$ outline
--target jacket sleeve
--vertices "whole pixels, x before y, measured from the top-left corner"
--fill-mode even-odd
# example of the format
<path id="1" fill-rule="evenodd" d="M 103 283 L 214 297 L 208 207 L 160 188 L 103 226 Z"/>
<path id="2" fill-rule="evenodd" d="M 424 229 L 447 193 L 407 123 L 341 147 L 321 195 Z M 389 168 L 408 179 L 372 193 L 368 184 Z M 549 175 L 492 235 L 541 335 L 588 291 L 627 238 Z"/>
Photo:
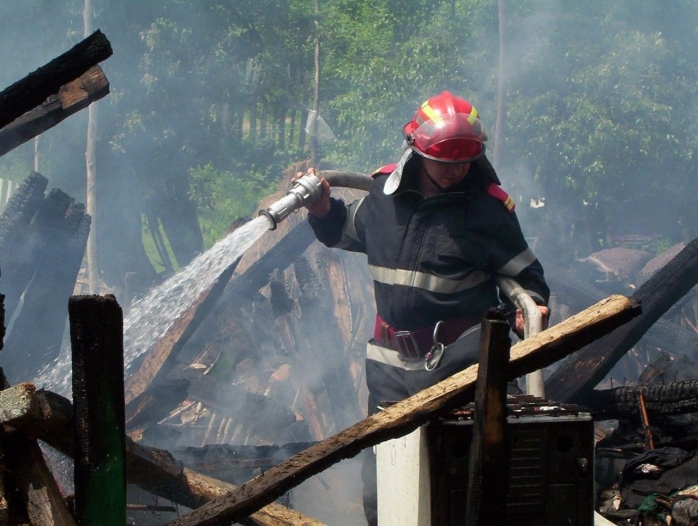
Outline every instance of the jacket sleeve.
<path id="1" fill-rule="evenodd" d="M 511 212 L 505 215 L 499 224 L 493 237 L 491 257 L 491 263 L 495 273 L 510 277 L 519 283 L 538 305 L 547 305 L 550 297 L 550 291 L 545 279 L 543 267 L 533 252 L 527 244 L 515 213 Z"/>
<path id="2" fill-rule="evenodd" d="M 363 202 L 363 197 L 347 206 L 341 199 L 330 198 L 330 211 L 326 216 L 319 218 L 309 214 L 308 220 L 318 240 L 327 246 L 333 248 L 339 248 L 355 252 L 365 252 L 365 243 L 362 236 L 357 232 L 356 223 L 356 213 Z"/>

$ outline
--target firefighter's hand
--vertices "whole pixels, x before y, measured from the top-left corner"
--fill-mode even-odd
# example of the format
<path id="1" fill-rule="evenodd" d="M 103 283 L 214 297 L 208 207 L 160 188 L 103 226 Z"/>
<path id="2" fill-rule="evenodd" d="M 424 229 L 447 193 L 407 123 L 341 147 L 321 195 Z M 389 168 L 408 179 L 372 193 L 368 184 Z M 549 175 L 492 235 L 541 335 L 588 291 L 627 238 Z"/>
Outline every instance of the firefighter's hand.
<path id="1" fill-rule="evenodd" d="M 330 196 L 331 192 L 329 183 L 323 178 L 320 181 L 322 190 L 322 194 L 318 200 L 311 204 L 304 206 L 308 211 L 308 213 L 319 218 L 325 217 L 330 212 Z M 291 183 L 295 182 L 299 178 L 306 174 L 302 172 L 297 172 L 294 178 L 292 178 Z M 315 174 L 315 168 L 310 168 L 307 173 Z"/>
<path id="2" fill-rule="evenodd" d="M 525 325 L 522 310 L 517 308 L 516 313 L 516 323 L 515 321 L 516 328 L 515 332 L 519 337 L 523 337 L 524 333 L 524 327 Z M 547 306 L 540 305 L 538 306 L 542 316 L 542 330 L 546 330 L 548 323 L 548 319 L 550 311 Z"/>

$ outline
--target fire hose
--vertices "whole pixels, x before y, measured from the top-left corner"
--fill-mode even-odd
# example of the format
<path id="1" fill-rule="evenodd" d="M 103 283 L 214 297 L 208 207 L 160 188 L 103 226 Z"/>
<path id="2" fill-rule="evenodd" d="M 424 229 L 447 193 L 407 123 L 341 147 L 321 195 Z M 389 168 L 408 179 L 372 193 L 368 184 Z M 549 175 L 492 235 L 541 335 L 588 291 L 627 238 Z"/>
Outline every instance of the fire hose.
<path id="1" fill-rule="evenodd" d="M 318 200 L 323 193 L 320 182 L 323 177 L 331 186 L 357 189 L 368 191 L 372 178 L 367 175 L 356 172 L 334 170 L 318 171 L 316 174 L 308 173 L 298 178 L 286 195 L 265 209 L 260 211 L 259 215 L 267 216 L 271 224 L 269 230 L 275 230 L 278 224 L 285 219 L 292 213 L 307 205 L 311 204 Z"/>

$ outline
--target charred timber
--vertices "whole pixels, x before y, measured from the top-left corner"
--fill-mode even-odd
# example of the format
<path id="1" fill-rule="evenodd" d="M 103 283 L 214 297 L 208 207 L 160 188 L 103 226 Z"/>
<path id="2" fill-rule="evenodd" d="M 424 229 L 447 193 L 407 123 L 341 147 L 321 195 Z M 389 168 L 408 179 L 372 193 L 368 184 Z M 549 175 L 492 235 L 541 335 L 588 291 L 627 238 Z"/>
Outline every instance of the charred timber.
<path id="1" fill-rule="evenodd" d="M 487 315 L 482 324 L 475 397 L 475 411 L 468 463 L 468 487 L 466 501 L 466 523 L 475 526 L 490 524 L 506 525 L 506 507 L 501 504 L 507 500 L 510 458 L 506 420 L 507 416 L 507 407 L 506 403 L 507 387 L 506 373 L 511 345 L 510 328 L 505 316 L 493 309 Z"/>
<path id="2" fill-rule="evenodd" d="M 49 97 L 59 92 L 60 88 L 81 76 L 94 66 L 110 57 L 113 53 L 110 42 L 101 31 L 98 30 L 66 52 L 10 86 L 0 93 L 0 129 L 4 127 L 27 112 L 42 104 Z"/>
<path id="3" fill-rule="evenodd" d="M 29 140 L 37 136 L 98 100 L 106 96 L 109 92 L 109 83 L 100 66 L 94 66 L 79 78 L 61 87 L 58 93 L 50 96 L 43 104 L 18 118 L 0 130 L 0 157 Z"/>
<path id="4" fill-rule="evenodd" d="M 126 451 L 124 415 L 123 346 L 123 312 L 113 295 L 100 296 L 71 296 L 68 304 L 72 358 L 72 383 L 75 430 L 74 480 L 75 486 L 75 513 L 80 524 L 122 525 L 126 523 Z"/>
<path id="5" fill-rule="evenodd" d="M 69 511 L 56 482 L 46 464 L 42 451 L 35 438 L 37 434 L 28 434 L 20 430 L 21 425 L 31 421 L 36 423 L 43 408 L 32 384 L 23 384 L 12 388 L 0 368 L 0 403 L 3 409 L 0 415 L 0 450 L 3 460 L 3 475 L 0 479 L 0 524 L 15 524 L 28 523 L 40 526 L 75 526 L 75 521 Z"/>
<path id="6" fill-rule="evenodd" d="M 680 382 L 647 384 L 609 389 L 592 391 L 587 399 L 588 403 L 587 407 L 593 411 L 597 419 L 613 419 L 635 417 L 640 417 L 640 408 L 638 400 L 638 392 L 642 394 L 648 414 L 661 416 L 668 415 L 677 415 L 698 412 L 698 379 Z"/>
<path id="7" fill-rule="evenodd" d="M 84 254 L 90 230 L 91 217 L 84 213 L 85 206 L 58 189 L 53 189 L 41 204 L 30 226 L 32 237 L 30 243 L 34 273 L 24 293 L 24 305 L 16 318 L 6 341 L 5 358 L 6 374 L 15 382 L 36 377 L 42 366 L 52 361 L 59 353 L 65 327 L 66 315 L 64 309 L 59 308 L 72 294 Z M 37 324 L 41 324 L 41 330 L 36 330 Z"/>
<path id="8" fill-rule="evenodd" d="M 29 524 L 36 526 L 75 526 L 76 522 L 69 510 L 51 471 L 45 462 L 42 450 L 35 439 L 30 439 L 23 433 L 6 429 L 2 433 L 2 448 L 5 460 L 5 468 L 11 475 L 11 479 L 18 490 L 17 494 L 21 496 L 21 502 L 15 503 L 25 509 Z M 20 524 L 12 520 L 11 524 Z"/>
<path id="9" fill-rule="evenodd" d="M 639 288 L 632 296 L 633 300 L 642 303 L 642 314 L 621 328 L 590 345 L 563 362 L 559 368 L 545 381 L 545 392 L 551 399 L 563 402 L 574 402 L 586 405 L 586 399 L 597 385 L 632 346 L 636 344 L 654 323 L 698 283 L 698 240 L 693 240 L 683 250 Z"/>
<path id="10" fill-rule="evenodd" d="M 173 456 L 185 466 L 195 471 L 229 483 L 239 485 L 313 445 L 315 443 L 302 442 L 298 443 L 290 443 L 282 446 L 268 445 L 264 446 L 244 445 L 214 444 L 201 447 L 183 447 L 177 448 L 172 451 Z"/>
<path id="11" fill-rule="evenodd" d="M 44 192 L 48 184 L 48 179 L 39 173 L 34 171 L 20 185 L 11 197 L 0 217 L 0 269 L 2 273 L 3 288 L 5 295 L 5 308 L 8 318 L 11 318 L 22 294 L 26 288 L 34 273 L 34 263 L 32 255 L 32 237 L 29 226 L 33 218 L 44 200 Z"/>
<path id="12" fill-rule="evenodd" d="M 206 526 L 239 520 L 279 497 L 305 480 L 343 459 L 355 456 L 362 450 L 388 439 L 400 437 L 444 413 L 472 401 L 478 366 L 474 365 L 449 378 L 356 424 L 294 456 L 241 486 L 233 492 L 215 500 L 168 524 L 172 526 Z M 627 322 L 641 312 L 636 302 L 621 296 L 612 296 L 561 323 L 523 341 L 513 347 L 506 378 L 510 380 L 549 365 Z"/>

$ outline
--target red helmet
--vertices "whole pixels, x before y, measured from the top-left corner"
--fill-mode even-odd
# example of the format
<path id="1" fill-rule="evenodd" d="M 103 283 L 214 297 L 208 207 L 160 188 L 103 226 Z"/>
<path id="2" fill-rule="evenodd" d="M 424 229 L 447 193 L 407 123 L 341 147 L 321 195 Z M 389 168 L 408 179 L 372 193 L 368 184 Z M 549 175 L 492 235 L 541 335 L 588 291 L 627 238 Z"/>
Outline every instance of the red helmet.
<path id="1" fill-rule="evenodd" d="M 421 156 L 441 162 L 456 163 L 462 163 L 474 161 L 484 155 L 487 136 L 484 126 L 479 119 L 477 110 L 466 100 L 453 95 L 446 90 L 422 103 L 413 119 L 404 126 L 403 130 L 406 138 L 413 150 Z"/>

